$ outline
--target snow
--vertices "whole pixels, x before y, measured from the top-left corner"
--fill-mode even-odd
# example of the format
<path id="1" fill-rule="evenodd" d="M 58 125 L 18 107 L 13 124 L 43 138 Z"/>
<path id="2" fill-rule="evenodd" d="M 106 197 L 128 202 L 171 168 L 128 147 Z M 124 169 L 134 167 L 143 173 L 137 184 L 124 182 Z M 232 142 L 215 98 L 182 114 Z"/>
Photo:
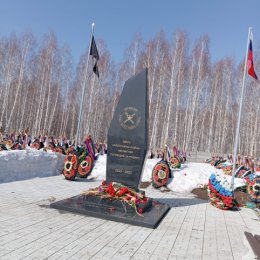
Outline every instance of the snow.
<path id="1" fill-rule="evenodd" d="M 100 155 L 99 157 L 98 155 L 98 160 L 96 161 L 93 169 L 91 173 L 91 177 L 95 178 L 99 180 L 105 180 L 106 172 L 106 160 L 107 162 L 106 157 L 107 159 L 106 155 Z"/>
<path id="2" fill-rule="evenodd" d="M 174 173 L 174 178 L 169 182 L 168 187 L 170 190 L 182 193 L 189 193 L 194 189 L 208 184 L 208 182 L 209 178 L 212 173 L 217 173 L 224 174 L 222 170 L 218 169 L 211 165 L 206 163 L 187 163 L 183 165 L 182 166 L 180 170 L 175 170 Z M 238 187 L 243 186 L 245 183 L 243 179 L 235 178 L 235 188 Z M 230 183 L 231 183 L 231 176 L 225 175 L 225 176 Z"/>
<path id="3" fill-rule="evenodd" d="M 24 150 L 0 151 L 0 183 L 27 179 L 35 177 L 44 177 L 56 175 L 60 174 L 63 168 L 63 164 L 65 156 L 61 154 L 55 153 L 51 151 L 46 152 L 32 149 L 28 147 Z"/>
<path id="4" fill-rule="evenodd" d="M 178 193 L 189 193 L 195 188 L 201 187 L 208 184 L 209 177 L 213 173 L 219 173 L 223 174 L 222 170 L 217 169 L 209 164 L 205 163 L 185 163 L 187 164 L 182 164 L 181 168 L 173 171 L 173 178 L 169 180 L 167 187 L 171 190 Z M 102 155 L 104 156 L 99 156 L 98 160 L 97 160 L 93 170 L 91 176 L 99 180 L 105 180 L 106 174 L 106 155 Z M 161 159 L 147 159 L 145 162 L 142 178 L 142 181 L 152 181 L 152 172 L 154 165 Z M 239 187 L 245 184 L 244 180 L 235 177 L 235 187 Z M 225 175 L 228 181 L 231 182 L 231 176 Z"/>
<path id="5" fill-rule="evenodd" d="M 28 149 L 20 151 L 4 151 L 0 152 L 0 183 L 9 181 L 25 179 L 36 177 L 45 177 L 60 174 L 63 167 L 63 163 L 65 156 L 57 153 L 40 151 L 28 148 Z M 181 193 L 190 193 L 194 188 L 201 187 L 208 184 L 208 180 L 211 174 L 219 172 L 219 173 L 223 174 L 222 170 L 217 169 L 209 164 L 205 163 L 184 163 L 180 169 L 173 170 L 173 178 L 169 180 L 167 187 L 174 192 Z M 106 176 L 106 155 L 100 155 L 95 163 L 94 167 L 89 178 L 100 180 L 105 180 Z M 152 181 L 152 172 L 154 165 L 161 159 L 146 159 L 142 176 L 142 181 Z M 235 187 L 244 186 L 244 180 L 235 178 Z M 231 182 L 231 177 L 226 175 L 227 179 Z"/>

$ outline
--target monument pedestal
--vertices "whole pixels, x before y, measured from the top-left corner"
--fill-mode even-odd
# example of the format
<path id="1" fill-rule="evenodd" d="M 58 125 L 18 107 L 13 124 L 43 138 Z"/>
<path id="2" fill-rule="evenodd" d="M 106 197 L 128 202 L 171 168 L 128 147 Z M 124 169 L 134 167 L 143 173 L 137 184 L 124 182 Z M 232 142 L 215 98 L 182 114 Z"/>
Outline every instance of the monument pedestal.
<path id="1" fill-rule="evenodd" d="M 98 197 L 82 195 L 78 195 L 50 204 L 51 208 L 54 208 L 60 210 L 68 211 L 73 213 L 77 213 L 93 217 L 96 217 L 108 220 L 139 226 L 150 228 L 156 228 L 157 226 L 166 214 L 170 208 L 167 204 L 163 204 L 158 202 L 151 199 L 148 200 L 146 208 L 144 208 L 142 216 L 139 215 L 128 205 L 116 200 L 112 201 Z"/>

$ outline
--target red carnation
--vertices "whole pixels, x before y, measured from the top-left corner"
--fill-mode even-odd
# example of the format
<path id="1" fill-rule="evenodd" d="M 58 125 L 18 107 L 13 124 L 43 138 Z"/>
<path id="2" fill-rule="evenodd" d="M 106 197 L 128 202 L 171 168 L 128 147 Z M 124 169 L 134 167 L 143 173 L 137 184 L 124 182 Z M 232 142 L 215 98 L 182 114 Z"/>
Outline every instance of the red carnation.
<path id="1" fill-rule="evenodd" d="M 113 198 L 115 196 L 116 192 L 112 184 L 112 183 L 111 181 L 106 189 L 106 192 L 112 196 Z"/>
<path id="2" fill-rule="evenodd" d="M 124 187 L 122 188 L 120 188 L 120 189 L 117 193 L 118 196 L 121 196 L 129 192 L 128 188 Z"/>

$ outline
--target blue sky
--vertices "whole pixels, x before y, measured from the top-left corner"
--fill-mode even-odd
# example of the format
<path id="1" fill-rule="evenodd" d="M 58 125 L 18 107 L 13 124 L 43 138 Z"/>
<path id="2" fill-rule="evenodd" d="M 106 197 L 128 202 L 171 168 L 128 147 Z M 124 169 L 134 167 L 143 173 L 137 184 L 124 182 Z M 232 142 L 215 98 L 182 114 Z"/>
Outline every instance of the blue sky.
<path id="1" fill-rule="evenodd" d="M 14 32 L 19 35 L 27 30 L 31 30 L 40 40 L 43 35 L 51 30 L 56 34 L 60 45 L 67 43 L 70 47 L 75 63 L 77 63 L 81 54 L 85 51 L 88 46 L 92 22 L 96 22 L 95 37 L 103 39 L 113 59 L 118 62 L 123 58 L 124 51 L 129 45 L 135 33 L 140 32 L 145 40 L 153 38 L 160 29 L 164 30 L 168 39 L 172 39 L 172 33 L 178 29 L 184 30 L 188 35 L 191 44 L 206 32 L 210 38 L 210 51 L 212 62 L 227 56 L 232 56 L 238 62 L 244 58 L 245 53 L 248 27 L 252 25 L 254 37 L 253 49 L 260 47 L 260 0 L 144 0 L 27 0 L 0 0 L 0 36 L 7 36 Z"/>

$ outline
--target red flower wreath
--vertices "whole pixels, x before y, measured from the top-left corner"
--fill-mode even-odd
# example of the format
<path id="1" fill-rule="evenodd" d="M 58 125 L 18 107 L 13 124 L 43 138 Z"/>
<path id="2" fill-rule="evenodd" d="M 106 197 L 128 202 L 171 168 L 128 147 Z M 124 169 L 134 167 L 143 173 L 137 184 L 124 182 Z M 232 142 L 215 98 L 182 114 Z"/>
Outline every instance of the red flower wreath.
<path id="1" fill-rule="evenodd" d="M 175 156 L 171 157 L 169 159 L 169 165 L 170 169 L 173 169 L 171 170 L 178 168 L 182 167 L 181 166 L 181 161 L 179 157 Z"/>
<path id="2" fill-rule="evenodd" d="M 84 178 L 85 178 L 90 174 L 93 167 L 91 166 L 93 166 L 93 162 L 90 156 L 88 155 L 85 156 L 85 157 L 80 163 L 78 167 L 78 171 L 79 177 Z"/>
<path id="3" fill-rule="evenodd" d="M 73 154 L 69 154 L 71 155 L 66 156 L 64 163 L 63 175 L 64 175 L 66 179 L 70 180 L 74 180 L 77 172 L 77 156 Z"/>
<path id="4" fill-rule="evenodd" d="M 156 164 L 152 172 L 152 183 L 153 187 L 158 188 L 166 185 L 169 178 L 170 173 L 170 169 L 168 165 L 165 161 L 160 161 L 160 162 Z"/>
<path id="5" fill-rule="evenodd" d="M 253 180 L 249 182 L 247 190 L 250 197 L 253 202 L 258 203 L 260 202 L 260 176 L 258 176 L 253 179 Z"/>
<path id="6" fill-rule="evenodd" d="M 40 148 L 40 143 L 39 142 L 35 142 L 30 145 L 31 148 L 39 150 Z"/>

